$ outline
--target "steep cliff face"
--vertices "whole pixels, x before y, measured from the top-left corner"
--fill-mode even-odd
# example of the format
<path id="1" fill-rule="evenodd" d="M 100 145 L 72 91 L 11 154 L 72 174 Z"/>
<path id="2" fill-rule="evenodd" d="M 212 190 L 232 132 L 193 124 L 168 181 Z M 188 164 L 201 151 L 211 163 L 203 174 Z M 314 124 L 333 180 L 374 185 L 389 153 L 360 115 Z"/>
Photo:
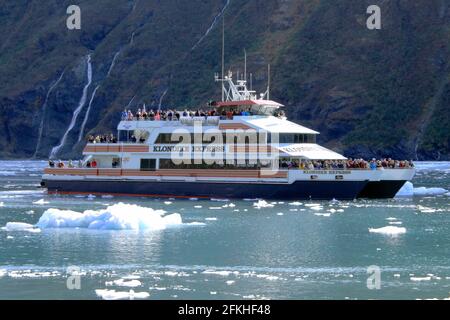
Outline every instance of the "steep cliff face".
<path id="1" fill-rule="evenodd" d="M 74 157 L 80 154 L 88 133 L 114 132 L 121 110 L 126 106 L 135 109 L 144 102 L 149 106 L 178 107 L 198 106 L 221 95 L 213 80 L 213 73 L 220 70 L 221 50 L 221 15 L 225 11 L 226 31 L 226 69 L 243 72 L 243 50 L 247 49 L 249 70 L 253 76 L 254 88 L 263 90 L 267 81 L 266 71 L 268 62 L 272 67 L 272 98 L 285 104 L 288 116 L 295 121 L 321 131 L 319 142 L 352 156 L 393 156 L 402 158 L 449 159 L 450 121 L 449 95 L 450 91 L 449 41 L 450 35 L 450 5 L 447 0 L 337 1 L 313 0 L 225 0 L 203 1 L 159 0 L 39 1 L 17 0 L 0 6 L 0 152 L 0 157 L 45 158 L 54 150 L 57 157 Z M 72 4 L 80 5 L 82 15 L 82 29 L 70 31 L 66 27 L 66 8 Z M 366 29 L 366 8 L 377 3 L 382 9 L 382 30 Z"/>

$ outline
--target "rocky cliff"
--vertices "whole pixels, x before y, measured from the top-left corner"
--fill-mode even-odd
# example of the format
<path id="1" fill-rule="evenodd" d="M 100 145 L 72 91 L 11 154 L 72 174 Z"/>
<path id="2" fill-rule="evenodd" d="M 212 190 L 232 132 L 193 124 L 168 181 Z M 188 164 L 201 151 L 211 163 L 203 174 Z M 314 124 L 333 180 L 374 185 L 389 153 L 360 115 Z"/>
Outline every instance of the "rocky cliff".
<path id="1" fill-rule="evenodd" d="M 62 158 L 75 157 L 81 153 L 87 133 L 114 132 L 122 109 L 126 106 L 135 109 L 143 103 L 155 107 L 195 107 L 220 96 L 220 90 L 213 81 L 213 73 L 221 70 L 221 15 L 226 15 L 226 69 L 243 72 L 244 48 L 248 56 L 248 70 L 253 73 L 253 87 L 262 91 L 266 84 L 266 67 L 269 62 L 272 67 L 272 98 L 284 104 L 289 118 L 321 132 L 320 143 L 351 156 L 388 156 L 418 159 L 449 159 L 450 126 L 450 46 L 450 3 L 446 0 L 345 0 L 337 1 L 315 0 L 100 0 L 93 1 L 17 0 L 0 3 L 0 137 L 0 158 L 47 158 L 51 152 Z M 71 3 L 81 7 L 81 30 L 68 30 L 66 26 L 66 9 Z M 382 30 L 367 30 L 367 6 L 378 4 L 382 11 Z"/>

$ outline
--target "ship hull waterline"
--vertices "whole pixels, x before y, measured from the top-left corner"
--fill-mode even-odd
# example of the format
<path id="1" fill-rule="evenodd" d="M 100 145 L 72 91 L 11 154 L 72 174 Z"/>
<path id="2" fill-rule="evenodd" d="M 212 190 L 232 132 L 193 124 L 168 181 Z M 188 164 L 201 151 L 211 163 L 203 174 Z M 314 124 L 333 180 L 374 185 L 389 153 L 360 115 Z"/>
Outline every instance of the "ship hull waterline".
<path id="1" fill-rule="evenodd" d="M 60 180 L 44 179 L 41 184 L 50 194 L 88 194 L 99 195 L 136 196 L 186 198 L 201 198 L 252 199 L 295 200 L 309 199 L 314 200 L 354 200 L 363 190 L 369 181 L 297 181 L 292 184 L 274 183 L 234 183 L 224 182 L 220 183 L 212 182 L 190 182 L 156 181 L 93 180 Z"/>

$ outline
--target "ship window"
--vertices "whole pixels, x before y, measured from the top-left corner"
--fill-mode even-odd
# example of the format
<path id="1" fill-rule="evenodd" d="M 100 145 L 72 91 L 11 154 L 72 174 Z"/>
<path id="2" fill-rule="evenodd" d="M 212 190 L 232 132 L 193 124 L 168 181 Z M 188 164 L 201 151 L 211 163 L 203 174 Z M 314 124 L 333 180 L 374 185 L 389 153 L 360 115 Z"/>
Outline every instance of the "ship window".
<path id="1" fill-rule="evenodd" d="M 283 143 L 285 144 L 292 143 L 290 144 L 297 143 L 315 143 L 316 141 L 316 136 L 313 134 L 301 134 L 285 133 L 281 133 L 283 134 L 279 134 L 279 143 Z"/>
<path id="2" fill-rule="evenodd" d="M 156 159 L 141 159 L 141 165 L 140 167 L 141 171 L 152 171 L 156 170 Z"/>
<path id="3" fill-rule="evenodd" d="M 121 159 L 119 158 L 113 158 L 112 161 L 112 168 L 120 168 L 121 166 Z"/>

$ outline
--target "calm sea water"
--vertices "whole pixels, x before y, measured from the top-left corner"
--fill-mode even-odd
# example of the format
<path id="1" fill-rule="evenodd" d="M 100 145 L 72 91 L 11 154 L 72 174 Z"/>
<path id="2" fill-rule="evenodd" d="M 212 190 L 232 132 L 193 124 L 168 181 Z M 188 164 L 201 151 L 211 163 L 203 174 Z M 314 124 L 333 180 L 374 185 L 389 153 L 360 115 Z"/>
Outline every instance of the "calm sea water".
<path id="1" fill-rule="evenodd" d="M 450 190 L 450 162 L 418 163 L 418 172 L 408 196 L 392 200 L 268 202 L 246 201 L 220 201 L 71 196 L 46 195 L 38 186 L 45 161 L 2 161 L 0 165 L 0 227 L 14 221 L 35 225 L 46 211 L 47 226 L 42 220 L 38 231 L 27 225 L 10 225 L 0 231 L 0 299 L 80 299 L 127 298 L 130 294 L 137 298 L 160 299 L 407 299 L 448 298 L 450 294 L 450 194 L 445 189 Z M 381 272 L 380 290 L 367 289 L 367 267 L 377 265 Z M 180 213 L 182 223 L 176 215 L 163 220 L 156 209 L 163 209 L 167 214 Z M 80 213 L 90 210 L 83 215 L 96 220 L 90 229 Z M 50 223 L 63 225 L 67 228 L 50 228 Z M 140 230 L 126 230 L 134 227 Z"/>

